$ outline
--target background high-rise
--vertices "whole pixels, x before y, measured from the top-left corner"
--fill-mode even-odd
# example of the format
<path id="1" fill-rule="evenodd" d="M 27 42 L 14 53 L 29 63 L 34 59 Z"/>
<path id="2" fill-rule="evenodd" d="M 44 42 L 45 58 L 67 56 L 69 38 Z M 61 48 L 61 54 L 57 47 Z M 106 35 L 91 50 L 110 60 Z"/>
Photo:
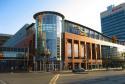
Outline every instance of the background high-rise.
<path id="1" fill-rule="evenodd" d="M 106 8 L 108 9 L 100 14 L 101 16 L 101 21 L 102 33 L 106 35 L 111 37 L 114 36 L 118 39 L 121 40 L 125 40 L 125 3 L 121 4 L 117 6 L 112 5 Z"/>

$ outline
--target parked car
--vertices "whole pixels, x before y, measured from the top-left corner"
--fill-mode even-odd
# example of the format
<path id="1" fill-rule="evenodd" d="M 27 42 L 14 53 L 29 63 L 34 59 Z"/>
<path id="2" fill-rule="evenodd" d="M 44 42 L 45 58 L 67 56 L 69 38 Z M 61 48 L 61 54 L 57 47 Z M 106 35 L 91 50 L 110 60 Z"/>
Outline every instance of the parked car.
<path id="1" fill-rule="evenodd" d="M 75 68 L 77 69 L 73 69 L 72 72 L 85 72 L 85 69 L 83 68 Z"/>

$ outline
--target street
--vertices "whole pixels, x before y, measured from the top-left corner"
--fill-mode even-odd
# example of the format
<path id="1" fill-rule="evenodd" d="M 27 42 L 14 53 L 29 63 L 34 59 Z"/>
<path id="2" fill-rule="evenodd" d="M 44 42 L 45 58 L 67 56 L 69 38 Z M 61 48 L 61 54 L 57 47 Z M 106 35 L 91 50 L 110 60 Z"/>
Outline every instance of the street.
<path id="1" fill-rule="evenodd" d="M 56 73 L 44 72 L 40 72 L 24 73 L 0 73 L 0 84 L 125 84 L 125 71 L 96 71 L 90 72 L 76 73 L 72 73 L 71 71 L 69 72 L 64 72 Z"/>
<path id="2" fill-rule="evenodd" d="M 0 84 L 49 84 L 50 81 L 54 75 L 55 74 L 49 73 L 45 73 L 41 72 L 41 73 L 34 72 L 32 73 L 0 73 Z"/>
<path id="3" fill-rule="evenodd" d="M 71 74 L 73 73 L 67 74 L 61 74 L 58 80 L 57 79 L 57 84 L 125 84 L 125 79 L 124 81 L 125 77 L 125 71 L 99 71 L 97 72 L 88 72 L 87 74 L 87 72 L 80 74 Z"/>

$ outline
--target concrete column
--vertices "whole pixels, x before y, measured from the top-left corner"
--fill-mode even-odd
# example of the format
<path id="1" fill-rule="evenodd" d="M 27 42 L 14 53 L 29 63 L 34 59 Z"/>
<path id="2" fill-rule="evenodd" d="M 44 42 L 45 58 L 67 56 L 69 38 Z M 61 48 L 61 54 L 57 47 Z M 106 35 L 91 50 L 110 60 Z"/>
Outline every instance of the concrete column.
<path id="1" fill-rule="evenodd" d="M 98 63 L 97 54 L 98 50 L 97 47 L 98 49 L 97 44 L 95 44 L 95 54 L 96 56 L 95 63 L 96 61 L 95 65 L 96 63 L 96 68 L 98 68 L 97 63 L 98 65 L 97 61 Z"/>
<path id="2" fill-rule="evenodd" d="M 37 62 L 36 60 L 36 62 L 35 65 L 36 63 L 35 71 L 37 71 L 37 64 L 38 66 Z"/>
<path id="3" fill-rule="evenodd" d="M 86 48 L 87 50 L 86 45 L 86 41 L 84 44 L 84 52 L 85 60 L 86 62 L 85 63 L 86 67 L 85 65 L 86 69 L 85 67 L 86 71 L 88 68 L 88 60 L 87 53 Z"/>
<path id="4" fill-rule="evenodd" d="M 72 45 L 71 43 L 72 49 L 72 61 L 73 67 L 72 65 L 73 69 L 75 68 L 74 63 L 74 53 L 75 55 L 74 50 L 74 40 L 72 38 Z"/>
<path id="5" fill-rule="evenodd" d="M 78 45 L 78 55 L 81 60 L 81 45 L 79 40 Z"/>
<path id="6" fill-rule="evenodd" d="M 92 63 L 93 65 L 92 60 L 93 60 L 92 57 L 92 43 L 90 43 L 90 57 L 91 63 L 90 62 L 91 65 L 91 69 L 92 67 Z"/>
<path id="7" fill-rule="evenodd" d="M 65 57 L 64 64 L 65 62 L 64 69 L 67 69 L 68 65 L 68 60 L 67 47 L 67 39 L 64 40 L 65 44 Z"/>
<path id="8" fill-rule="evenodd" d="M 101 44 L 100 46 L 100 60 L 102 60 L 102 55 L 101 48 Z"/>
<path id="9" fill-rule="evenodd" d="M 98 48 L 96 44 L 95 45 L 95 49 L 96 61 L 97 59 L 97 55 L 98 49 L 96 48 Z"/>
<path id="10" fill-rule="evenodd" d="M 100 47 L 100 58 L 99 56 L 100 59 L 98 60 L 102 60 L 102 55 L 101 48 L 101 44 Z M 101 66 L 101 69 L 103 67 Z M 102 66 L 102 62 L 101 63 Z M 99 67 L 99 68 L 100 68 L 100 67 Z"/>
<path id="11" fill-rule="evenodd" d="M 42 65 L 40 60 L 40 71 L 42 71 Z"/>
<path id="12" fill-rule="evenodd" d="M 59 67 L 61 72 L 62 68 L 62 61 L 60 61 L 60 66 Z"/>
<path id="13" fill-rule="evenodd" d="M 45 69 L 45 64 L 44 61 L 42 65 L 44 66 L 42 66 L 43 68 L 43 72 Z"/>

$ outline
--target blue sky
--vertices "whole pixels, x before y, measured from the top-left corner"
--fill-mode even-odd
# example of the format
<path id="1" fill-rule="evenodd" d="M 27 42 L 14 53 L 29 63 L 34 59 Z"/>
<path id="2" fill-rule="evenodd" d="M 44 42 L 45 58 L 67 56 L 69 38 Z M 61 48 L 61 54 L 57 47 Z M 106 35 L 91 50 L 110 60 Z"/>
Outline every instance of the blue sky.
<path id="1" fill-rule="evenodd" d="M 89 27 L 98 31 L 101 31 L 100 20 L 100 12 L 106 10 L 106 7 L 112 4 L 118 5 L 119 4 L 123 2 L 125 2 L 124 0 L 0 0 L 0 33 L 15 34 L 24 24 L 29 23 L 29 24 L 36 21 L 33 19 L 33 15 L 38 12 L 41 11 L 56 11 L 62 13 L 65 17 L 67 19 L 81 24 Z"/>

